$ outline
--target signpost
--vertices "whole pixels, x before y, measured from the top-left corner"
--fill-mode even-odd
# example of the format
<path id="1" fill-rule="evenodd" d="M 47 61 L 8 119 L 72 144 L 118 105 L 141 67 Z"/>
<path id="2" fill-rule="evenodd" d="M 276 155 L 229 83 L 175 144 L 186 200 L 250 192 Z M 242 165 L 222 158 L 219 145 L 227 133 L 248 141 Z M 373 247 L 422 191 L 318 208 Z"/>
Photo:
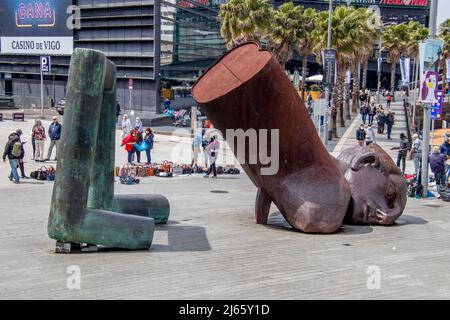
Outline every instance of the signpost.
<path id="1" fill-rule="evenodd" d="M 44 74 L 50 74 L 51 70 L 51 57 L 49 56 L 41 56 L 40 59 L 40 73 L 41 95 L 40 99 L 41 103 L 41 117 L 43 120 L 44 116 Z"/>
<path id="2" fill-rule="evenodd" d="M 442 50 L 443 42 L 435 39 L 437 26 L 437 10 L 438 0 L 431 0 L 430 11 L 430 26 L 429 39 L 424 42 L 420 43 L 419 49 L 421 69 L 421 86 L 422 90 L 421 95 L 424 105 L 423 130 L 422 137 L 423 141 L 422 146 L 422 163 L 421 168 L 422 170 L 421 181 L 423 188 L 423 198 L 428 198 L 428 166 L 429 144 L 431 109 L 431 103 L 437 102 L 437 89 L 439 76 L 437 73 L 440 57 Z"/>
<path id="3" fill-rule="evenodd" d="M 134 85 L 134 82 L 132 78 L 130 78 L 128 82 L 129 92 L 129 106 L 131 112 L 132 110 L 132 93 Z"/>
<path id="4" fill-rule="evenodd" d="M 332 49 L 322 50 L 323 68 L 324 72 L 323 79 L 323 85 L 325 86 L 326 104 L 326 111 L 324 135 L 324 143 L 327 144 L 329 143 L 327 141 L 332 139 L 332 132 L 329 125 L 331 122 L 330 94 L 332 85 L 334 85 L 336 78 L 336 51 Z"/>

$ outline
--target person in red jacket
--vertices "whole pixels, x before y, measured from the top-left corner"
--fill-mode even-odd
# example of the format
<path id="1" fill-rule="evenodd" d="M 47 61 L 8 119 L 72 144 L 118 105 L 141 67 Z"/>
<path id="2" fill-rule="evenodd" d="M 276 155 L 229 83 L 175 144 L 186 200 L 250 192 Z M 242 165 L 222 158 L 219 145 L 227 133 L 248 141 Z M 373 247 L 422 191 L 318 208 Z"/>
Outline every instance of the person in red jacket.
<path id="1" fill-rule="evenodd" d="M 130 133 L 125 136 L 122 142 L 122 146 L 125 146 L 125 149 L 128 153 L 128 163 L 131 164 L 132 164 L 133 149 L 134 145 L 137 141 L 137 136 L 135 128 L 131 129 Z"/>

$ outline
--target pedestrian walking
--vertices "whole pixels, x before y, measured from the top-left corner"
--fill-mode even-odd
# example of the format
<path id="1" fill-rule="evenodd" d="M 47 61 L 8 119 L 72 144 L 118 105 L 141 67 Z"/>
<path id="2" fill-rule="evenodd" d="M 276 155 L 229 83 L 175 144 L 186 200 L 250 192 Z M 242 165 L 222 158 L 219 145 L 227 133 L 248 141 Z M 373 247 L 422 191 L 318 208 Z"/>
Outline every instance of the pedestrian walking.
<path id="1" fill-rule="evenodd" d="M 361 107 L 360 110 L 361 115 L 362 117 L 362 121 L 364 125 L 366 124 L 368 111 L 368 107 L 366 103 L 364 102 Z"/>
<path id="2" fill-rule="evenodd" d="M 6 162 L 6 158 L 8 158 L 11 170 L 10 169 L 9 180 L 14 183 L 19 185 L 20 179 L 17 169 L 19 165 L 19 160 L 21 159 L 23 151 L 23 146 L 17 133 L 14 133 L 8 136 L 8 141 L 5 146 L 3 156 L 3 161 Z"/>
<path id="3" fill-rule="evenodd" d="M 440 153 L 446 155 L 448 160 L 445 163 L 445 184 L 450 178 L 450 140 L 447 136 L 444 140 L 443 144 L 440 147 Z"/>
<path id="4" fill-rule="evenodd" d="M 392 128 L 394 124 L 394 114 L 390 111 L 392 110 L 388 110 L 388 115 L 387 113 L 385 121 L 387 128 L 387 138 L 388 140 L 392 140 L 391 138 Z"/>
<path id="5" fill-rule="evenodd" d="M 28 179 L 28 178 L 25 173 L 24 160 L 25 154 L 25 150 L 24 146 L 26 143 L 26 141 L 22 130 L 20 129 L 18 129 L 15 134 L 17 134 L 19 137 L 20 141 L 22 145 L 22 150 L 20 159 L 18 159 L 19 167 L 22 179 Z"/>
<path id="6" fill-rule="evenodd" d="M 144 133 L 144 127 L 142 122 L 140 118 L 138 117 L 136 117 L 135 126 L 136 130 L 140 132 L 140 133 Z"/>
<path id="7" fill-rule="evenodd" d="M 151 150 L 153 149 L 154 143 L 154 135 L 151 129 L 152 128 L 147 128 L 145 132 L 144 141 L 145 141 L 147 145 L 147 149 L 144 151 L 146 151 L 147 161 L 146 165 L 151 165 Z"/>
<path id="8" fill-rule="evenodd" d="M 412 138 L 413 138 L 413 143 L 411 153 L 411 157 L 413 161 L 415 170 L 416 179 L 419 179 L 421 167 L 422 151 L 422 140 L 420 139 L 418 134 L 414 134 Z"/>
<path id="9" fill-rule="evenodd" d="M 368 123 L 371 125 L 373 125 L 374 116 L 376 115 L 377 109 L 377 108 L 374 101 L 371 101 L 371 102 L 368 108 Z"/>
<path id="10" fill-rule="evenodd" d="M 48 135 L 50 139 L 50 145 L 48 151 L 47 158 L 45 159 L 46 161 L 50 160 L 54 146 L 56 148 L 54 161 L 57 161 L 57 154 L 62 131 L 62 126 L 58 121 L 58 119 L 55 115 L 52 120 L 54 121 L 49 125 Z"/>
<path id="11" fill-rule="evenodd" d="M 435 146 L 433 150 L 432 154 L 429 155 L 429 161 L 431 170 L 433 173 L 435 177 L 437 192 L 440 193 L 443 185 L 444 184 L 445 170 L 445 162 L 447 157 L 443 154 L 440 153 L 439 147 Z"/>
<path id="12" fill-rule="evenodd" d="M 137 139 L 136 130 L 132 128 L 130 132 L 126 135 L 122 141 L 122 145 L 120 146 L 124 146 L 128 154 L 128 163 L 129 165 L 133 165 L 132 161 L 133 155 L 133 151 L 134 145 L 137 141 Z"/>
<path id="13" fill-rule="evenodd" d="M 210 174 L 213 173 L 213 177 L 211 178 L 217 178 L 216 161 L 218 156 L 220 144 L 216 137 L 214 136 L 213 136 L 210 141 L 210 142 L 206 148 L 207 151 L 209 155 L 210 167 L 208 173 L 203 177 L 208 178 L 209 178 Z"/>
<path id="14" fill-rule="evenodd" d="M 191 163 L 191 167 L 197 166 L 198 164 L 198 156 L 201 155 L 203 147 L 202 148 L 203 137 L 205 133 L 205 131 L 206 130 L 198 128 L 195 136 L 192 141 L 192 147 L 193 157 Z M 207 163 L 205 163 L 205 168 L 207 165 Z"/>
<path id="15" fill-rule="evenodd" d="M 399 147 L 395 147 L 391 149 L 394 150 L 398 150 L 397 163 L 396 161 L 397 167 L 401 168 L 403 174 L 405 174 L 406 164 L 406 158 L 409 147 L 409 145 L 405 134 L 401 132 L 400 137 L 400 142 Z"/>
<path id="16" fill-rule="evenodd" d="M 387 108 L 390 109 L 391 105 L 392 96 L 390 92 L 388 92 L 386 97 L 387 101 Z"/>
<path id="17" fill-rule="evenodd" d="M 36 126 L 37 120 L 38 119 L 35 119 L 34 124 L 32 128 L 30 133 L 31 137 L 31 141 L 33 152 L 32 156 L 32 160 L 35 160 L 36 151 L 36 147 L 35 138 L 33 134 L 33 132 Z"/>
<path id="18" fill-rule="evenodd" d="M 386 117 L 384 113 L 384 110 L 381 110 L 378 114 L 377 116 L 378 134 L 384 134 L 384 129 L 385 125 Z"/>
<path id="19" fill-rule="evenodd" d="M 136 159 L 138 164 L 142 163 L 141 162 L 141 150 L 139 150 L 134 144 L 132 149 L 133 155 L 136 154 Z M 138 127 L 135 127 L 135 135 L 137 140 L 136 143 L 140 145 L 143 141 L 143 137 L 142 133 L 138 130 Z M 132 162 L 134 159 L 135 158 L 132 158 Z"/>
<path id="20" fill-rule="evenodd" d="M 376 143 L 376 134 L 374 130 L 371 125 L 368 125 L 365 130 L 366 136 L 366 146 L 367 146 L 373 143 Z"/>
<path id="21" fill-rule="evenodd" d="M 121 128 L 123 133 L 122 134 L 122 139 L 123 139 L 130 133 L 132 129 L 132 125 L 130 120 L 127 114 L 126 113 L 123 117 Z"/>
<path id="22" fill-rule="evenodd" d="M 359 146 L 363 146 L 366 138 L 366 132 L 362 123 L 358 129 L 357 128 L 356 134 L 356 138 Z"/>
<path id="23" fill-rule="evenodd" d="M 32 135 L 33 136 L 35 140 L 36 148 L 35 161 L 38 162 L 44 162 L 44 151 L 46 136 L 45 129 L 43 125 L 42 124 L 41 120 L 38 119 L 35 126 L 34 127 Z"/>

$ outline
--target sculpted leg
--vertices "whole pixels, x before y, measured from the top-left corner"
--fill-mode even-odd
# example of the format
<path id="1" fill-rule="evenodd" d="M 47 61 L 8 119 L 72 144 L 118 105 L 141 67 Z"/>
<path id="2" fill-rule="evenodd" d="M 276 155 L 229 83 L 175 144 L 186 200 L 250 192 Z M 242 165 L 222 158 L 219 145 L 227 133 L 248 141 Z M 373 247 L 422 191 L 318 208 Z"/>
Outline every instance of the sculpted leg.
<path id="1" fill-rule="evenodd" d="M 255 207 L 255 215 L 257 224 L 267 224 L 268 218 L 270 212 L 270 208 L 272 201 L 267 193 L 261 188 L 259 188 L 257 193 Z"/>

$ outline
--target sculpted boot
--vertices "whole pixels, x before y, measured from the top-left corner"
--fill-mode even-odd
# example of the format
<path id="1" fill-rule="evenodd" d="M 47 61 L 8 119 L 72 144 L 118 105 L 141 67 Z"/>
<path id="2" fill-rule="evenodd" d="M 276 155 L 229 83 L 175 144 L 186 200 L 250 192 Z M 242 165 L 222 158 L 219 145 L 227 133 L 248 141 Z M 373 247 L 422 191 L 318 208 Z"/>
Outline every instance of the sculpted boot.
<path id="1" fill-rule="evenodd" d="M 162 195 L 152 195 L 114 196 L 114 174 L 115 130 L 116 68 L 100 51 L 77 48 L 72 55 L 67 90 L 67 98 L 61 142 L 58 152 L 57 174 L 54 186 L 48 224 L 48 234 L 50 238 L 69 244 L 89 244 L 126 249 L 148 249 L 151 245 L 154 232 L 155 222 L 166 222 L 169 215 L 169 203 Z"/>
<path id="2" fill-rule="evenodd" d="M 304 104 L 282 68 L 269 51 L 261 50 L 255 43 L 246 43 L 230 51 L 217 61 L 194 85 L 193 94 L 202 111 L 222 133 L 247 174 L 258 189 L 256 201 L 256 223 L 267 223 L 271 203 L 274 203 L 291 226 L 299 230 L 310 233 L 333 233 L 342 225 L 350 199 L 350 190 L 347 182 L 333 159 L 325 149 L 318 136 Z M 267 157 L 272 158 L 271 167 L 279 170 L 268 170 Z M 264 151 L 267 144 L 269 152 Z M 269 142 L 267 136 L 272 136 Z M 244 142 L 244 147 L 238 141 Z M 242 150 L 245 155 L 239 155 Z"/>

